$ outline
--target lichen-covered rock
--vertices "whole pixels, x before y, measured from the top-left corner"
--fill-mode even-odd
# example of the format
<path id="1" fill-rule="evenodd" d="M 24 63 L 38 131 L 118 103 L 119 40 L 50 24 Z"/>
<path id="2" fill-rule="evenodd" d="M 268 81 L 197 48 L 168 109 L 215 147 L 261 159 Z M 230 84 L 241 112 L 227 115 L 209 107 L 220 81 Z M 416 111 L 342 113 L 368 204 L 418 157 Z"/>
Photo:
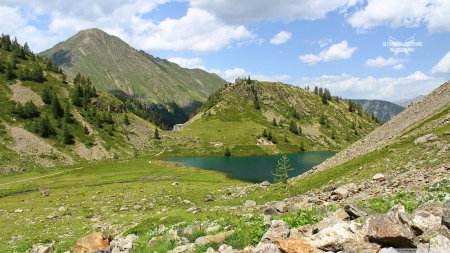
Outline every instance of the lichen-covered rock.
<path id="1" fill-rule="evenodd" d="M 369 241 L 379 243 L 385 246 L 389 246 L 403 248 L 412 248 L 416 246 L 414 234 L 412 230 L 409 226 L 410 221 L 408 216 L 405 212 L 404 206 L 400 205 L 396 206 L 392 207 L 390 211 L 386 214 L 381 214 L 376 216 L 369 220 L 368 225 L 368 235 Z"/>
<path id="2" fill-rule="evenodd" d="M 450 227 L 450 199 L 448 199 L 443 205 L 443 209 L 442 224 L 446 225 L 449 229 Z"/>
<path id="3" fill-rule="evenodd" d="M 108 247 L 112 238 L 108 235 L 96 232 L 95 232 L 83 237 L 78 239 L 75 245 L 70 251 L 70 253 L 79 253 L 92 252 L 105 251 Z"/>
<path id="4" fill-rule="evenodd" d="M 441 218 L 434 215 L 426 211 L 424 211 L 418 210 L 413 213 L 410 225 L 411 227 L 414 231 L 416 235 L 420 235 L 424 233 L 426 231 L 433 231 L 439 229 L 441 225 Z"/>

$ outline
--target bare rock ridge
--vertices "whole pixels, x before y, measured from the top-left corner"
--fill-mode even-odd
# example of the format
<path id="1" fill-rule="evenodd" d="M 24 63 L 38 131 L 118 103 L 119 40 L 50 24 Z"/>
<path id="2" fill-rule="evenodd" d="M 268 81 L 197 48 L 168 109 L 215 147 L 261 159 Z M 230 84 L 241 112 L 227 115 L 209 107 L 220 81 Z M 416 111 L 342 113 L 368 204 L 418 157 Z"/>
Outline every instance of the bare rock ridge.
<path id="1" fill-rule="evenodd" d="M 415 124 L 424 120 L 437 110 L 441 108 L 446 104 L 450 102 L 450 81 L 448 81 L 420 100 L 416 103 L 409 107 L 386 123 L 358 141 L 349 146 L 331 158 L 320 164 L 315 169 L 303 174 L 305 176 L 330 168 L 334 167 L 377 149 L 387 145 L 393 141 L 402 132 Z"/>

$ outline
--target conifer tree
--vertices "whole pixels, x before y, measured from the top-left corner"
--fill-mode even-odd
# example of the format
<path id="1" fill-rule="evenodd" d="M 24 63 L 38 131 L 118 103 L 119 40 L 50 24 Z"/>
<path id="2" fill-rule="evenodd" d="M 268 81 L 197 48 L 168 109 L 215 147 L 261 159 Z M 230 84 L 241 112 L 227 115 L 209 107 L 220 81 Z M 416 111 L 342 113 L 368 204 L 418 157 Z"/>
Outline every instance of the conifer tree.
<path id="1" fill-rule="evenodd" d="M 290 167 L 289 160 L 286 155 L 283 155 L 279 160 L 275 172 L 276 173 L 272 172 L 272 174 L 274 177 L 274 183 L 277 183 L 281 185 L 281 187 L 285 189 L 289 197 L 290 197 L 291 191 L 291 187 L 289 181 L 288 182 L 289 177 L 288 173 L 293 170 L 295 169 Z"/>
<path id="2" fill-rule="evenodd" d="M 154 138 L 157 140 L 161 139 L 160 138 L 159 135 L 158 128 L 155 128 L 154 134 Z"/>
<path id="3" fill-rule="evenodd" d="M 41 99 L 42 97 L 42 102 L 43 102 L 48 105 L 52 103 L 52 95 L 50 93 L 50 88 L 46 85 L 44 85 L 44 89 L 42 90 Z"/>
<path id="4" fill-rule="evenodd" d="M 262 136 L 265 138 L 267 138 L 267 130 L 265 129 L 264 128 Z"/>
<path id="5" fill-rule="evenodd" d="M 226 156 L 231 156 L 231 152 L 228 146 L 226 146 L 224 154 Z"/>
<path id="6" fill-rule="evenodd" d="M 67 124 L 64 124 L 63 127 L 63 143 L 66 144 L 73 144 L 74 141 L 74 137 L 70 132 L 68 127 Z"/>
<path id="7" fill-rule="evenodd" d="M 44 116 L 40 122 L 39 128 L 39 132 L 41 137 L 46 138 L 53 134 L 54 132 L 54 131 L 50 123 L 50 122 L 49 118 L 45 115 Z"/>
<path id="8" fill-rule="evenodd" d="M 130 125 L 129 119 L 126 113 L 124 113 L 123 120 L 123 124 L 128 125 L 126 126 Z"/>
<path id="9" fill-rule="evenodd" d="M 276 118 L 274 116 L 272 123 L 273 126 L 277 126 Z"/>
<path id="10" fill-rule="evenodd" d="M 61 118 L 64 116 L 64 112 L 63 108 L 62 108 L 58 98 L 56 94 L 53 94 L 51 102 L 51 106 L 53 117 L 54 119 Z"/>
<path id="11" fill-rule="evenodd" d="M 298 133 L 298 128 L 297 123 L 293 120 L 291 120 L 289 124 L 289 129 L 293 134 L 297 135 L 299 132 Z"/>
<path id="12" fill-rule="evenodd" d="M 13 69 L 10 63 L 6 63 L 5 73 L 6 77 L 7 80 L 11 80 L 14 79 L 15 75 L 13 71 Z"/>

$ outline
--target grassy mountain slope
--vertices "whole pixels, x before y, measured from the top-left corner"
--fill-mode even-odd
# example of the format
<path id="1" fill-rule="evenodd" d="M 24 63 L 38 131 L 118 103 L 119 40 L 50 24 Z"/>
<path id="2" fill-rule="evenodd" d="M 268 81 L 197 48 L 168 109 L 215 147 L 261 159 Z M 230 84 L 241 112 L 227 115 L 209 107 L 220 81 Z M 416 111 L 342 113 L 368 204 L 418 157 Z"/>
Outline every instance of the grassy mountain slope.
<path id="1" fill-rule="evenodd" d="M 360 140 L 318 166 L 316 171 L 326 170 L 352 160 L 356 158 L 362 161 L 365 161 L 364 155 L 369 154 L 373 154 L 382 150 L 386 151 L 386 147 L 390 145 L 395 145 L 395 143 L 404 143 L 410 146 L 413 139 L 419 137 L 419 135 L 427 133 L 434 129 L 441 134 L 449 127 L 447 123 L 450 116 L 448 113 L 450 97 L 450 82 L 446 82 L 435 90 L 408 108 L 388 122 Z M 410 154 L 408 150 L 403 150 L 404 152 L 398 152 L 399 155 Z M 383 156 L 381 156 L 374 156 L 379 158 Z M 418 153 L 427 155 L 422 152 Z M 417 129 L 416 133 L 413 129 Z"/>
<path id="2" fill-rule="evenodd" d="M 62 164 L 71 164 L 87 161 L 101 160 L 111 158 L 123 158 L 132 157 L 146 150 L 152 150 L 153 137 L 155 126 L 131 113 L 127 114 L 130 124 L 123 123 L 125 105 L 111 94 L 99 90 L 95 96 L 87 98 L 85 106 L 77 106 L 73 105 L 74 84 L 70 81 L 65 83 L 58 67 L 52 66 L 48 69 L 42 60 L 31 53 L 27 53 L 23 58 L 17 58 L 15 66 L 9 73 L 6 66 L 10 66 L 16 50 L 9 51 L 0 47 L 0 172 L 24 171 L 42 167 L 50 167 Z M 53 98 L 57 98 L 64 114 L 60 117 L 54 117 Z M 43 79 L 39 81 L 33 80 L 25 76 L 38 70 L 42 73 Z M 30 100 L 35 107 L 36 114 L 32 116 L 27 116 L 27 103 L 32 108 Z M 52 100 L 51 103 L 45 103 L 43 96 L 47 89 Z M 48 119 L 46 125 L 50 126 L 47 134 L 44 125 L 44 119 Z M 88 86 L 81 86 L 84 91 Z"/>
<path id="3" fill-rule="evenodd" d="M 104 91 L 113 92 L 123 92 L 144 102 L 164 105 L 170 112 L 174 110 L 172 106 L 178 106 L 185 114 L 183 118 L 178 118 L 176 123 L 183 123 L 189 114 L 199 107 L 214 90 L 225 82 L 219 76 L 197 69 L 191 70 L 182 68 L 176 64 L 149 55 L 142 51 L 138 51 L 128 45 L 117 37 L 109 35 L 99 29 L 89 29 L 80 32 L 67 40 L 39 54 L 45 58 L 50 58 L 72 78 L 79 72 L 91 77 L 96 87 Z"/>
<path id="4" fill-rule="evenodd" d="M 239 78 L 236 83 L 225 85 L 210 96 L 205 105 L 198 110 L 198 114 L 191 119 L 186 127 L 179 131 L 171 134 L 163 142 L 168 152 L 164 155 L 223 155 L 227 146 L 231 150 L 231 155 L 259 155 L 296 152 L 300 152 L 302 147 L 307 151 L 328 150 L 338 151 L 375 129 L 378 125 L 371 117 L 361 110 L 351 113 L 348 109 L 349 105 L 345 102 L 334 99 L 327 105 L 323 104 L 321 98 L 315 94 L 294 86 L 278 83 L 252 81 L 250 85 L 244 80 Z M 293 121 L 301 133 L 295 135 L 290 129 Z M 272 138 L 263 136 L 264 129 Z M 184 139 L 196 140 L 194 142 L 182 141 Z M 274 118 L 276 122 L 274 126 Z"/>
<path id="5" fill-rule="evenodd" d="M 404 110 L 405 108 L 396 104 L 387 101 L 377 100 L 355 99 L 356 100 L 351 100 L 353 101 L 360 104 L 363 110 L 364 110 L 370 115 L 375 114 L 373 115 L 382 121 L 382 122 L 386 122 Z"/>

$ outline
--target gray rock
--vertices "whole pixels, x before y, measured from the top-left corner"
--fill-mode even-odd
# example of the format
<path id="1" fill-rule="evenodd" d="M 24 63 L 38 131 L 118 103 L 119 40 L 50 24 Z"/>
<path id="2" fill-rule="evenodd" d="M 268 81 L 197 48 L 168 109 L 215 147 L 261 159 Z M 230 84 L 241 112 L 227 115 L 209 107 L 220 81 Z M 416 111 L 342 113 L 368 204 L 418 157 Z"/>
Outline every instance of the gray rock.
<path id="1" fill-rule="evenodd" d="M 188 209 L 187 210 L 188 213 L 197 213 L 201 211 L 201 208 L 199 207 L 193 206 L 195 207 L 191 207 Z"/>
<path id="2" fill-rule="evenodd" d="M 376 181 L 381 181 L 385 180 L 385 175 L 380 173 L 379 173 L 375 175 L 374 175 L 372 179 Z"/>
<path id="3" fill-rule="evenodd" d="M 279 220 L 273 220 L 271 226 L 268 231 L 264 234 L 260 241 L 260 243 L 271 243 L 275 242 L 277 238 L 288 238 L 290 234 L 290 230 L 288 225 L 285 221 Z"/>
<path id="4" fill-rule="evenodd" d="M 429 244 L 430 250 L 429 252 L 438 253 L 446 253 L 450 252 L 450 240 L 444 236 L 440 235 L 437 236 L 431 239 Z"/>
<path id="5" fill-rule="evenodd" d="M 219 225 L 215 225 L 217 226 L 211 226 L 206 229 L 206 231 L 208 234 L 211 233 L 218 232 L 216 231 L 220 230 L 221 226 Z"/>
<path id="6" fill-rule="evenodd" d="M 424 136 L 418 137 L 420 138 L 415 139 L 414 143 L 417 145 L 418 144 L 429 142 L 438 138 L 439 137 L 435 134 L 433 133 L 429 133 L 431 134 L 428 134 Z"/>
<path id="7" fill-rule="evenodd" d="M 390 247 L 388 248 L 383 248 L 377 253 L 397 253 L 397 252 L 394 248 Z"/>
<path id="8" fill-rule="evenodd" d="M 257 205 L 256 201 L 250 200 L 246 200 L 245 205 L 244 203 L 244 207 L 253 207 Z"/>
<path id="9" fill-rule="evenodd" d="M 368 225 L 368 237 L 369 241 L 378 243 L 385 246 L 390 246 L 402 248 L 414 248 L 416 244 L 414 234 L 411 228 L 409 227 L 410 221 L 408 216 L 405 212 L 404 206 L 400 205 L 396 205 L 386 214 L 381 214 L 376 216 L 369 220 Z"/>
<path id="10" fill-rule="evenodd" d="M 265 181 L 261 183 L 261 187 L 266 190 L 269 188 L 270 184 L 270 182 L 266 181 Z"/>
<path id="11" fill-rule="evenodd" d="M 288 211 L 288 207 L 284 201 L 282 201 L 278 202 L 275 206 L 275 208 L 278 212 L 283 213 Z"/>
<path id="12" fill-rule="evenodd" d="M 171 250 L 167 251 L 167 253 L 188 253 L 195 252 L 196 248 L 196 245 L 194 243 L 190 243 L 192 244 L 182 245 L 177 247 Z"/>
<path id="13" fill-rule="evenodd" d="M 228 245 L 224 244 L 222 244 L 218 249 L 218 253 L 234 253 L 234 251 L 232 247 Z"/>
<path id="14" fill-rule="evenodd" d="M 274 243 L 259 243 L 255 249 L 253 249 L 253 253 L 281 253 L 281 252 L 278 248 Z"/>
<path id="15" fill-rule="evenodd" d="M 216 253 L 216 252 L 213 248 L 209 247 L 206 251 L 206 253 Z"/>
<path id="16" fill-rule="evenodd" d="M 368 216 L 368 214 L 357 207 L 352 205 L 346 205 L 344 208 L 345 211 L 350 215 L 351 219 L 356 219 L 360 217 L 367 216 Z"/>
<path id="17" fill-rule="evenodd" d="M 442 224 L 446 225 L 449 229 L 450 227 L 450 199 L 448 199 L 443 205 L 443 209 Z"/>
<path id="18" fill-rule="evenodd" d="M 343 186 L 339 187 L 332 192 L 332 195 L 336 195 L 337 197 L 337 199 L 343 199 L 348 197 L 349 192 L 347 188 Z"/>
<path id="19" fill-rule="evenodd" d="M 64 212 L 67 211 L 67 208 L 63 206 L 62 206 L 60 207 L 59 207 L 58 211 Z"/>
<path id="20" fill-rule="evenodd" d="M 214 235 L 209 235 L 200 237 L 195 240 L 195 244 L 198 246 L 205 245 L 212 242 L 221 243 L 228 237 L 232 235 L 234 233 L 234 230 L 224 232 Z"/>
<path id="21" fill-rule="evenodd" d="M 424 211 L 418 210 L 413 213 L 410 226 L 414 231 L 416 235 L 420 235 L 427 231 L 434 231 L 439 229 L 441 225 L 441 218 L 434 215 L 426 211 Z"/>

